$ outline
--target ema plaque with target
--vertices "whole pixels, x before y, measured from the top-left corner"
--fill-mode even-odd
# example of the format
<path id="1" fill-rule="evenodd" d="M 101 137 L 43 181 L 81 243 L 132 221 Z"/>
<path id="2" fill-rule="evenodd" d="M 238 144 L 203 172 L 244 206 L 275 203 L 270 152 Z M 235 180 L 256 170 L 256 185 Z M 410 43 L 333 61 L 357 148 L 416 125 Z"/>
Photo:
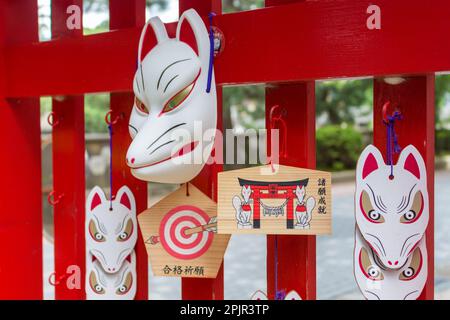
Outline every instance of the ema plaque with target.
<path id="1" fill-rule="evenodd" d="M 230 236 L 217 234 L 217 204 L 192 185 L 187 187 L 184 185 L 138 216 L 140 226 L 153 272 L 157 276 L 180 277 L 215 278 L 220 267 Z"/>
<path id="2" fill-rule="evenodd" d="M 246 233 L 318 235 L 331 233 L 331 173 L 280 165 L 269 165 L 222 172 L 218 174 L 218 234 Z"/>

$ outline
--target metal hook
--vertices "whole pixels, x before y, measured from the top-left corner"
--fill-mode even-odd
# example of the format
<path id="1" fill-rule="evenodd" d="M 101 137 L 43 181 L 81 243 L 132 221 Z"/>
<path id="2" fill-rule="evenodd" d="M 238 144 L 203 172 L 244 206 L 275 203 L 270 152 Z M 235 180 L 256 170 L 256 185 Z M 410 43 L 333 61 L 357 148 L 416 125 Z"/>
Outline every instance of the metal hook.
<path id="1" fill-rule="evenodd" d="M 59 119 L 60 121 L 59 117 L 57 117 L 55 112 L 53 111 L 51 112 L 50 112 L 47 118 L 47 121 L 50 126 L 53 127 L 57 126 L 60 122 Z"/>
<path id="2" fill-rule="evenodd" d="M 389 124 L 389 121 L 388 110 L 392 102 L 388 101 L 383 105 L 382 110 L 382 119 L 385 124 Z M 401 117 L 401 114 L 399 110 L 397 105 L 394 105 L 394 112 L 392 113 L 392 117 L 400 114 Z"/>
<path id="3" fill-rule="evenodd" d="M 47 200 L 50 205 L 53 206 L 57 205 L 61 200 L 63 198 L 64 194 L 59 195 L 55 198 L 56 193 L 55 189 L 48 194 Z"/>
<path id="4" fill-rule="evenodd" d="M 113 110 L 109 110 L 105 116 L 105 121 L 109 126 L 117 124 L 119 120 L 123 119 L 124 116 L 123 113 L 121 113 L 112 120 L 111 121 L 112 117 Z"/>
<path id="5" fill-rule="evenodd" d="M 287 156 L 287 124 L 284 118 L 287 116 L 287 111 L 284 107 L 278 116 L 275 116 L 275 111 L 281 106 L 277 105 L 275 105 L 271 107 L 269 114 L 269 118 L 270 128 L 271 130 L 275 128 L 275 123 L 278 122 L 280 123 L 282 128 L 283 128 L 283 148 L 282 153 L 280 150 L 280 156 L 286 158 Z"/>
<path id="6" fill-rule="evenodd" d="M 68 274 L 67 273 L 59 277 L 57 281 L 56 278 L 56 272 L 52 272 L 49 277 L 48 280 L 49 284 L 53 286 L 57 286 L 61 284 L 61 282 L 67 278 L 68 276 Z"/>

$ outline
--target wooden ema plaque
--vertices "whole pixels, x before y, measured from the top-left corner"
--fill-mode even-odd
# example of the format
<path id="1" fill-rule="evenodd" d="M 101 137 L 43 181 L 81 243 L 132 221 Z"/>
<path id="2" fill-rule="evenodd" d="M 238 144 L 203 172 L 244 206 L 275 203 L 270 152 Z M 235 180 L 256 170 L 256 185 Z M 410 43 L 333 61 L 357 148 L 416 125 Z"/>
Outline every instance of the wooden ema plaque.
<path id="1" fill-rule="evenodd" d="M 332 224 L 331 213 L 331 174 L 326 172 L 279 165 L 268 165 L 218 173 L 218 233 L 223 234 L 246 233 L 271 234 L 293 234 L 314 235 L 331 234 Z"/>
<path id="2" fill-rule="evenodd" d="M 139 215 L 138 219 L 147 250 L 153 273 L 157 276 L 178 277 L 215 278 L 220 267 L 230 236 L 217 234 L 217 204 L 190 183 L 188 188 L 184 185 Z"/>

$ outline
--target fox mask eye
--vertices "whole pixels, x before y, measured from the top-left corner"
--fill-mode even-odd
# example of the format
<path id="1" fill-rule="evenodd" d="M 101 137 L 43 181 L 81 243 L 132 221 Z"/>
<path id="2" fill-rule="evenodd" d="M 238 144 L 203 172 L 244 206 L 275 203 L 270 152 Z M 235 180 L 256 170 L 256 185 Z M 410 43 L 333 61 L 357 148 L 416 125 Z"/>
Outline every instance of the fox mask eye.
<path id="1" fill-rule="evenodd" d="M 400 222 L 405 224 L 409 224 L 413 223 L 419 219 L 422 214 L 424 206 L 424 202 L 422 193 L 419 190 L 415 195 L 413 201 L 413 203 L 410 209 L 400 218 Z"/>
<path id="2" fill-rule="evenodd" d="M 120 295 L 124 295 L 128 293 L 130 290 L 133 282 L 133 278 L 131 272 L 130 272 L 126 275 L 125 280 L 121 285 L 116 291 L 116 294 Z"/>
<path id="3" fill-rule="evenodd" d="M 385 221 L 384 216 L 377 211 L 376 210 L 375 211 L 371 202 L 369 194 L 365 191 L 364 190 L 361 194 L 360 199 L 360 208 L 362 213 L 367 220 L 373 223 L 384 223 Z"/>
<path id="4" fill-rule="evenodd" d="M 148 115 L 150 112 L 149 108 L 140 100 L 136 97 L 135 98 L 135 106 L 138 111 L 143 114 Z"/>
<path id="5" fill-rule="evenodd" d="M 102 242 L 106 241 L 105 237 L 101 234 L 97 228 L 96 223 L 95 224 L 94 220 L 90 220 L 89 225 L 89 232 L 93 240 L 94 240 L 97 242 Z"/>
<path id="6" fill-rule="evenodd" d="M 366 277 L 367 278 L 371 280 L 376 281 L 384 280 L 384 276 L 380 268 L 372 263 L 369 257 L 369 254 L 367 250 L 363 248 L 360 252 L 359 259 L 359 265 L 361 269 L 361 270 Z"/>
<path id="7" fill-rule="evenodd" d="M 105 290 L 98 282 L 97 277 L 94 271 L 93 270 L 90 274 L 89 279 L 89 284 L 92 290 L 98 294 L 102 295 L 105 294 Z"/>
<path id="8" fill-rule="evenodd" d="M 422 256 L 421 252 L 419 248 L 416 248 L 412 256 L 409 266 L 400 273 L 399 280 L 405 281 L 409 281 L 415 278 L 420 273 L 422 266 L 423 263 Z"/>
<path id="9" fill-rule="evenodd" d="M 133 223 L 131 219 L 128 219 L 127 223 L 124 230 L 121 232 L 117 238 L 117 241 L 122 242 L 124 242 L 128 240 L 131 236 L 134 228 Z"/>
<path id="10" fill-rule="evenodd" d="M 171 98 L 165 105 L 161 113 L 162 114 L 167 113 L 174 110 L 180 106 L 186 99 L 189 96 L 193 89 L 195 85 L 195 81 L 188 86 L 180 91 Z"/>

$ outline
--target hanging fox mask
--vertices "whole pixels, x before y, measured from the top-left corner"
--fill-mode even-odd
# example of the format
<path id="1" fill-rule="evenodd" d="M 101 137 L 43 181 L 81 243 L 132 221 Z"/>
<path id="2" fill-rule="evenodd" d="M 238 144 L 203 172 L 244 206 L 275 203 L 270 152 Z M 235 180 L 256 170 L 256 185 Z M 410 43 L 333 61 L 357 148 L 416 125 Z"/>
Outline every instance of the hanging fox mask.
<path id="1" fill-rule="evenodd" d="M 365 298 L 369 300 L 414 300 L 418 298 L 426 284 L 428 269 L 426 243 L 425 237 L 422 238 L 407 259 L 404 265 L 395 270 L 387 268 L 380 262 L 378 257 L 368 245 L 356 227 L 355 239 L 354 262 L 354 274 L 358 285 Z"/>
<path id="2" fill-rule="evenodd" d="M 418 150 L 412 145 L 407 146 L 400 154 L 398 162 L 393 168 L 394 179 L 389 179 L 391 166 L 386 165 L 380 152 L 375 146 L 369 145 L 362 153 L 358 162 L 356 176 L 355 213 L 357 225 L 363 237 L 380 259 L 381 263 L 387 268 L 396 269 L 402 268 L 423 237 L 429 220 L 429 202 L 427 188 L 427 176 L 425 164 Z"/>
<path id="3" fill-rule="evenodd" d="M 106 273 L 98 260 L 95 261 L 87 265 L 86 276 L 86 296 L 87 300 L 133 300 L 136 294 L 137 288 L 136 257 L 134 250 L 125 261 L 118 271 L 114 274 Z"/>
<path id="4" fill-rule="evenodd" d="M 206 92 L 210 59 L 210 44 L 208 32 L 202 20 L 195 10 L 191 9 L 184 12 L 179 21 L 175 38 L 169 38 L 165 26 L 158 17 L 151 18 L 142 31 L 139 46 L 138 69 L 135 75 L 133 85 L 135 100 L 129 124 L 130 133 L 133 140 L 127 152 L 127 163 L 135 177 L 141 180 L 166 183 L 183 183 L 191 180 L 200 172 L 211 153 L 214 141 L 217 118 L 217 102 L 215 82 L 213 71 L 210 93 Z M 193 35 L 195 39 L 195 45 L 191 46 L 186 42 Z M 152 48 L 148 48 L 150 43 L 157 43 Z"/>
<path id="5" fill-rule="evenodd" d="M 134 197 L 130 189 L 126 186 L 121 187 L 118 191 L 115 199 L 111 202 L 107 199 L 102 189 L 96 186 L 92 190 L 87 198 L 86 209 L 85 235 L 86 239 L 86 256 L 87 264 L 91 265 L 97 260 L 106 273 L 112 274 L 118 272 L 121 268 L 125 260 L 133 253 L 138 234 L 136 212 L 136 206 Z"/>

